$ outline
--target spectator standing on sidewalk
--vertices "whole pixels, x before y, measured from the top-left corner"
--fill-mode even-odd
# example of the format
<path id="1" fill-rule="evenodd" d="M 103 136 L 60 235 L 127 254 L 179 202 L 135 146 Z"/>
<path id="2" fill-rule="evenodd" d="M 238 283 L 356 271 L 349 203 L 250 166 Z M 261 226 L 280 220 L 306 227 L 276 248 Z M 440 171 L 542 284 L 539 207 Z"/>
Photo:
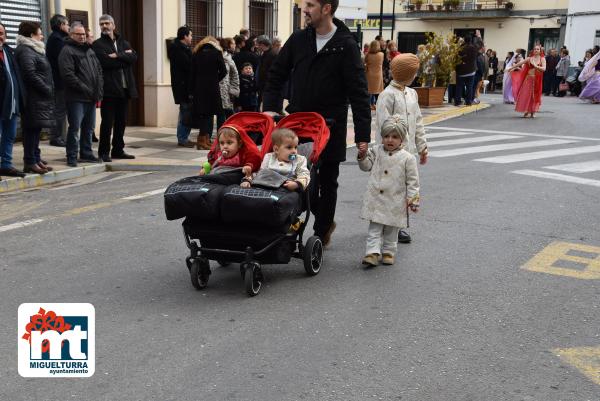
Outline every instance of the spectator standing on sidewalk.
<path id="1" fill-rule="evenodd" d="M 105 14 L 98 18 L 102 36 L 93 43 L 93 48 L 102 67 L 104 83 L 103 100 L 101 106 L 101 117 L 99 154 L 104 162 L 109 162 L 113 159 L 132 159 L 136 157 L 125 152 L 124 134 L 128 109 L 129 99 L 138 97 L 132 66 L 137 60 L 137 54 L 123 37 L 115 32 L 115 24 L 112 16 Z M 111 149 L 111 132 L 112 134 L 112 152 Z"/>
<path id="2" fill-rule="evenodd" d="M 21 80 L 18 66 L 13 49 L 6 42 L 6 30 L 4 25 L 0 22 L 0 175 L 16 177 L 23 177 L 26 175 L 14 167 L 12 163 L 13 146 L 16 135 L 17 125 L 17 117 L 20 113 L 22 109 L 22 98 L 23 84 Z"/>
<path id="3" fill-rule="evenodd" d="M 499 63 L 496 52 L 490 49 L 489 54 L 489 69 L 487 73 L 488 75 L 487 79 L 489 80 L 489 92 L 495 92 L 498 69 L 498 63 Z"/>
<path id="4" fill-rule="evenodd" d="M 568 70 L 570 66 L 570 59 L 569 52 L 566 48 L 562 48 L 560 54 L 561 58 L 556 67 L 556 71 L 555 82 L 553 88 L 553 95 L 559 97 L 563 97 L 566 93 L 566 91 L 559 91 L 560 84 L 565 83 L 568 74 Z"/>
<path id="5" fill-rule="evenodd" d="M 262 54 L 260 58 L 260 63 L 257 80 L 259 90 L 258 99 L 258 107 L 260 112 L 260 106 L 262 102 L 263 94 L 264 89 L 268 80 L 269 71 L 273 62 L 276 59 L 277 55 L 272 48 L 272 44 L 269 38 L 265 35 L 262 35 L 257 38 L 257 47 L 261 50 Z"/>
<path id="6" fill-rule="evenodd" d="M 248 62 L 252 64 L 253 71 L 256 72 L 260 63 L 260 59 L 258 55 L 255 54 L 253 50 L 254 46 L 254 38 L 249 38 L 251 39 L 247 39 L 242 43 L 244 44 L 240 51 L 233 56 L 233 59 L 240 74 L 244 64 Z M 236 45 L 237 47 L 237 40 Z"/>
<path id="7" fill-rule="evenodd" d="M 75 22 L 70 29 L 70 35 L 59 57 L 59 62 L 61 77 L 65 85 L 65 93 L 69 126 L 67 137 L 67 165 L 71 167 L 77 167 L 77 154 L 79 150 L 79 159 L 83 162 L 98 162 L 99 160 L 92 152 L 92 138 L 94 130 L 96 117 L 96 104 L 103 97 L 103 72 L 99 61 L 86 39 L 86 31 L 83 25 Z"/>
<path id="8" fill-rule="evenodd" d="M 21 119 L 23 130 L 24 164 L 23 172 L 28 173 L 45 174 L 53 169 L 41 158 L 41 153 L 39 148 L 40 136 L 42 128 L 50 128 L 55 125 L 54 106 L 54 87 L 52 75 L 52 69 L 47 58 L 40 24 L 37 22 L 25 21 L 20 23 L 16 40 L 17 45 L 15 53 L 21 76 L 23 80 L 23 97 L 24 107 Z"/>
<path id="9" fill-rule="evenodd" d="M 189 83 L 191 74 L 192 54 L 191 48 L 192 40 L 192 32 L 190 28 L 186 26 L 178 27 L 177 38 L 173 41 L 168 50 L 168 57 L 170 62 L 171 86 L 175 104 L 179 104 L 179 114 L 177 128 L 177 145 L 181 147 L 186 147 L 190 148 L 194 147 L 194 143 L 188 140 L 191 130 L 189 126 L 191 114 L 191 103 L 189 97 Z"/>
<path id="10" fill-rule="evenodd" d="M 228 117 L 234 114 L 234 106 L 233 101 L 239 97 L 240 93 L 240 82 L 237 68 L 233 60 L 232 55 L 235 50 L 235 41 L 231 38 L 223 38 L 220 42 L 223 52 L 223 57 L 227 73 L 225 77 L 219 82 L 222 106 L 223 110 L 221 114 L 217 115 L 217 132 Z"/>
<path id="11" fill-rule="evenodd" d="M 375 111 L 378 96 L 384 90 L 383 77 L 383 66 L 385 57 L 385 53 L 381 52 L 380 45 L 380 41 L 375 40 L 370 43 L 369 52 L 365 57 L 364 63 L 365 67 L 366 77 L 368 85 L 368 92 L 370 96 L 370 101 L 371 109 Z"/>
<path id="12" fill-rule="evenodd" d="M 560 60 L 557 50 L 553 48 L 546 57 L 546 71 L 544 72 L 543 83 L 544 95 L 548 96 L 552 93 L 556 93 L 557 87 L 555 87 L 556 75 L 556 68 Z"/>
<path id="13" fill-rule="evenodd" d="M 58 58 L 68 36 L 69 28 L 69 22 L 65 15 L 57 14 L 50 19 L 50 24 L 52 32 L 48 38 L 46 45 L 46 54 L 51 66 L 55 92 L 55 125 L 50 131 L 49 142 L 50 146 L 65 147 L 66 143 L 66 112 L 65 91 L 59 70 Z"/>
<path id="14" fill-rule="evenodd" d="M 269 78 L 264 93 L 263 110 L 278 113 L 281 102 L 282 90 L 287 80 L 291 78 L 293 90 L 287 112 L 313 111 L 336 121 L 330 128 L 330 138 L 313 173 L 311 197 L 311 211 L 315 215 L 314 230 L 316 235 L 322 238 L 324 245 L 327 245 L 336 226 L 334 220 L 337 198 L 339 166 L 346 156 L 348 106 L 351 105 L 354 124 L 354 140 L 357 145 L 359 157 L 363 157 L 367 150 L 371 129 L 371 115 L 364 68 L 356 41 L 345 24 L 333 16 L 339 4 L 338 0 L 305 0 L 303 8 L 307 28 L 293 33 L 284 45 L 270 71 Z"/>
<path id="15" fill-rule="evenodd" d="M 190 84 L 189 86 L 192 97 L 192 113 L 193 117 L 192 126 L 199 129 L 199 134 L 197 140 L 197 150 L 208 150 L 212 147 L 210 140 L 213 130 L 214 116 L 223 113 L 223 107 L 220 93 L 220 82 L 227 74 L 225 63 L 223 56 L 221 47 L 215 38 L 211 36 L 207 36 L 195 46 L 193 51 Z"/>
<path id="16" fill-rule="evenodd" d="M 468 107 L 473 103 L 474 95 L 473 91 L 476 72 L 477 72 L 477 58 L 479 53 L 477 47 L 472 43 L 473 41 L 472 37 L 468 36 L 464 38 L 464 42 L 459 53 L 459 58 L 461 59 L 461 63 L 456 66 L 456 87 L 455 106 L 460 106 L 463 96 L 465 99 L 465 103 Z"/>

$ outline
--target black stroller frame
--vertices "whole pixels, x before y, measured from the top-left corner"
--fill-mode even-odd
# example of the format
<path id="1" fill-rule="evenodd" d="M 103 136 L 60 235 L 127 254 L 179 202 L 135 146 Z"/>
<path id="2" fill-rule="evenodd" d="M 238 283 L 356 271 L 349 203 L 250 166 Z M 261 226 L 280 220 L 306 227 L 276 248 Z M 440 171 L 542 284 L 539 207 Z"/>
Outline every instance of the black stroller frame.
<path id="1" fill-rule="evenodd" d="M 185 221 L 183 227 L 185 242 L 190 251 L 190 255 L 186 259 L 186 263 L 189 270 L 192 284 L 197 290 L 204 289 L 207 285 L 211 272 L 209 260 L 215 260 L 222 266 L 227 266 L 232 261 L 240 261 L 240 272 L 245 285 L 245 290 L 249 296 L 256 296 L 260 291 L 264 279 L 261 263 L 266 263 L 263 258 L 270 252 L 286 243 L 293 246 L 290 257 L 303 260 L 304 269 L 308 276 L 315 276 L 320 272 L 323 261 L 323 244 L 321 238 L 317 236 L 310 236 L 305 245 L 303 241 L 304 232 L 310 220 L 311 209 L 310 204 L 310 194 L 312 182 L 308 187 L 301 191 L 301 200 L 303 207 L 292 222 L 288 232 L 279 234 L 260 249 L 255 249 L 251 246 L 246 246 L 244 250 L 237 250 L 202 246 L 200 238 L 194 238 L 186 228 Z M 310 165 L 311 178 L 318 168 L 318 162 Z M 329 126 L 330 120 L 325 120 Z"/>

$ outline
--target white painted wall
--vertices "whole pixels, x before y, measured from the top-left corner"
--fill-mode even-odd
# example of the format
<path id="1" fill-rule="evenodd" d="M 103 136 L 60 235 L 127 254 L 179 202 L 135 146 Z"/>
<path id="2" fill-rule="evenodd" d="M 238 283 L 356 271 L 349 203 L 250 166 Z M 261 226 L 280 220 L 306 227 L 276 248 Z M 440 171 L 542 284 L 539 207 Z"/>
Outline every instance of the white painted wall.
<path id="1" fill-rule="evenodd" d="M 347 19 L 367 19 L 368 0 L 340 0 L 338 8 L 335 14 L 337 18 L 342 20 Z"/>
<path id="2" fill-rule="evenodd" d="M 577 62 L 583 59 L 586 50 L 593 47 L 596 30 L 600 30 L 600 1 L 596 0 L 570 0 L 566 29 L 565 44 L 569 50 L 571 59 L 571 64 L 575 66 Z M 590 13 L 586 15 L 582 15 L 579 13 Z"/>

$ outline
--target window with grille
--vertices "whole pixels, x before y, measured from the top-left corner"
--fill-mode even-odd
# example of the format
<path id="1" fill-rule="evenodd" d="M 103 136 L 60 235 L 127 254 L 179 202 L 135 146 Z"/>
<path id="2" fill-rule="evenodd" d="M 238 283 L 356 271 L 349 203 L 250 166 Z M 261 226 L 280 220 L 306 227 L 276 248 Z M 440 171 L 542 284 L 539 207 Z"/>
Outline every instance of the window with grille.
<path id="1" fill-rule="evenodd" d="M 222 37 L 222 0 L 186 0 L 186 25 L 189 26 L 192 31 L 193 43 L 196 43 L 207 36 Z"/>
<path id="2" fill-rule="evenodd" d="M 9 1 L 0 1 L 0 21 L 5 25 L 7 38 L 6 43 L 12 46 L 15 45 L 19 24 L 23 21 L 30 21 L 41 22 L 41 7 L 40 0 L 13 0 Z"/>
<path id="3" fill-rule="evenodd" d="M 596 30 L 594 42 L 594 46 L 599 45 L 600 45 L 600 30 Z"/>
<path id="4" fill-rule="evenodd" d="M 277 24 L 278 0 L 250 0 L 249 5 L 249 29 L 251 35 L 266 35 L 271 38 L 277 35 Z"/>

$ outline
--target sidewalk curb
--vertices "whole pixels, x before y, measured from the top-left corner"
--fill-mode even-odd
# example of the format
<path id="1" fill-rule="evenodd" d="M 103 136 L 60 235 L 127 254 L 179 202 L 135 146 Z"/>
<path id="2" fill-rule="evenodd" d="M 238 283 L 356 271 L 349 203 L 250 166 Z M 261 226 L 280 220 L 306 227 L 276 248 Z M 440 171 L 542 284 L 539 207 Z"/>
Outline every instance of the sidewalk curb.
<path id="1" fill-rule="evenodd" d="M 423 120 L 425 126 L 435 123 L 447 120 L 453 118 L 477 112 L 491 107 L 491 104 L 487 103 L 479 103 L 481 104 L 471 106 L 459 107 L 455 109 L 440 113 L 429 116 L 424 117 Z"/>
<path id="2" fill-rule="evenodd" d="M 196 173 L 199 169 L 201 164 L 193 165 L 186 165 L 164 164 L 143 163 L 135 164 L 120 163 L 116 164 L 115 163 L 111 163 L 106 165 L 106 170 L 109 171 L 159 171 L 188 172 L 192 171 Z"/>
<path id="3" fill-rule="evenodd" d="M 30 189 L 67 180 L 81 177 L 103 172 L 107 170 L 107 166 L 104 164 L 96 164 L 94 165 L 85 166 L 50 172 L 43 175 L 34 174 L 30 174 L 22 178 L 18 177 L 14 178 L 9 178 L 3 177 L 2 181 L 0 181 L 0 193 L 3 193 L 17 190 Z"/>

